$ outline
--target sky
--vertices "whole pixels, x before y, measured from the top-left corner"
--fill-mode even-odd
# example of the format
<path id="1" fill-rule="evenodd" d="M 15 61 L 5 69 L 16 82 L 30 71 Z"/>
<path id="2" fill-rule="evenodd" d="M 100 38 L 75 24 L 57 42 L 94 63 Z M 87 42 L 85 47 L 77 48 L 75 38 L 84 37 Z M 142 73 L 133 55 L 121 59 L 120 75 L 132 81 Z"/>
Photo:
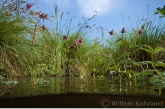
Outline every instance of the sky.
<path id="1" fill-rule="evenodd" d="M 160 7 L 162 8 L 165 4 L 165 0 L 38 0 L 38 11 L 41 11 L 48 14 L 49 16 L 54 15 L 54 5 L 57 4 L 60 8 L 63 13 L 63 22 L 66 22 L 66 20 L 74 17 L 72 25 L 77 25 L 79 21 L 82 21 L 82 18 L 89 18 L 95 13 L 93 12 L 97 12 L 97 14 L 94 21 L 90 21 L 89 25 L 92 26 L 90 25 L 96 24 L 97 27 L 100 27 L 104 28 L 104 34 L 105 38 L 110 36 L 108 32 L 112 30 L 112 29 L 117 32 L 120 32 L 123 27 L 133 27 L 138 25 L 138 19 L 152 18 L 154 15 L 155 10 L 156 12 L 156 8 Z M 95 38 L 100 38 L 101 36 L 100 30 L 98 33 L 96 30 L 89 33 L 89 36 Z M 36 3 L 37 0 L 29 0 L 26 2 L 31 3 Z M 55 23 L 50 23 L 50 26 L 55 26 Z M 69 11 L 69 15 L 68 17 L 68 13 Z M 155 16 L 159 16 L 161 15 L 157 15 Z M 48 24 L 49 26 L 49 22 L 47 22 Z"/>

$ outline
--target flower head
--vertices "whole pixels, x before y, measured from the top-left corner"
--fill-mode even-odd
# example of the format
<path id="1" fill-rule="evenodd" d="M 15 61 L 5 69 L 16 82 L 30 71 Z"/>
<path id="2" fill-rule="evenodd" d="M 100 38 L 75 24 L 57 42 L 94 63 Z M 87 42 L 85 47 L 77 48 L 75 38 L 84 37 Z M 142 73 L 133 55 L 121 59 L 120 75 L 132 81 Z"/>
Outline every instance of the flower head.
<path id="1" fill-rule="evenodd" d="M 114 33 L 113 28 L 109 33 L 110 35 L 114 35 Z"/>
<path id="2" fill-rule="evenodd" d="M 43 19 L 44 22 L 44 19 L 49 19 L 47 18 L 48 14 L 45 14 L 41 12 L 40 11 L 39 16 L 42 20 Z"/>
<path id="3" fill-rule="evenodd" d="M 34 3 L 30 3 L 32 4 L 26 4 L 26 10 L 30 9 L 32 7 Z"/>
<path id="4" fill-rule="evenodd" d="M 82 37 L 81 39 L 77 39 L 76 42 L 76 44 L 81 45 L 82 45 L 83 41 L 82 43 Z"/>
<path id="5" fill-rule="evenodd" d="M 64 35 L 63 37 L 63 41 L 64 40 L 68 39 L 68 36 Z"/>
<path id="6" fill-rule="evenodd" d="M 42 29 L 45 30 L 46 29 L 45 25 L 42 25 Z"/>
<path id="7" fill-rule="evenodd" d="M 142 29 L 144 29 L 145 25 L 144 23 L 142 26 Z"/>
<path id="8" fill-rule="evenodd" d="M 138 30 L 138 34 L 142 34 L 142 30 Z"/>
<path id="9" fill-rule="evenodd" d="M 125 33 L 125 28 L 123 27 L 121 31 L 121 33 Z"/>

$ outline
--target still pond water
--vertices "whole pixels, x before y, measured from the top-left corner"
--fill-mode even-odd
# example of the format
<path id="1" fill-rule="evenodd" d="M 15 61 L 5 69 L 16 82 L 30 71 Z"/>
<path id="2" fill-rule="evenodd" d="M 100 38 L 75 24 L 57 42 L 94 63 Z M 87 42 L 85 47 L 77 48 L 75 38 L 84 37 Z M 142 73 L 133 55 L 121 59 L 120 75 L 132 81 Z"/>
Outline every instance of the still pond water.
<path id="1" fill-rule="evenodd" d="M 146 79 L 142 80 L 136 80 L 122 79 L 120 80 L 116 78 L 85 78 L 81 79 L 80 77 L 69 77 L 71 78 L 63 77 L 50 77 L 48 78 L 22 78 L 18 79 L 18 78 L 13 79 L 13 81 L 18 81 L 18 84 L 1 84 L 0 87 L 0 98 L 9 98 L 33 96 L 39 95 L 58 94 L 74 93 L 82 93 L 107 94 L 112 94 L 141 95 L 148 95 L 165 97 L 165 92 L 163 87 L 159 85 L 150 85 Z M 39 81 L 41 82 L 36 82 Z"/>

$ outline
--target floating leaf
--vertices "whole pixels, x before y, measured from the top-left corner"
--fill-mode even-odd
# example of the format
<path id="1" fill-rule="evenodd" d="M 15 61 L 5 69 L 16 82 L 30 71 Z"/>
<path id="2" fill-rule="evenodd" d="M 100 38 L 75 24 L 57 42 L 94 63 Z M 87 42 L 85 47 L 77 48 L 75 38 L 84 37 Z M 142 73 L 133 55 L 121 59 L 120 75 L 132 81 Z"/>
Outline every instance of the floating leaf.
<path id="1" fill-rule="evenodd" d="M 20 82 L 14 81 L 2 81 L 2 84 L 8 85 L 11 84 L 18 84 Z"/>

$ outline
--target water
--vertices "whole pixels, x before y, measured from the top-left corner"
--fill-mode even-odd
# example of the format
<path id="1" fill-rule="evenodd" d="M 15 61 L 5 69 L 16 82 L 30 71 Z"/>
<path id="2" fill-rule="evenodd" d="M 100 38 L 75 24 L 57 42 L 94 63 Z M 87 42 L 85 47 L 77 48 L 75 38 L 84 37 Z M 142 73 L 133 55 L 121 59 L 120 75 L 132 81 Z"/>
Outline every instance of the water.
<path id="1" fill-rule="evenodd" d="M 142 95 L 163 96 L 165 97 L 164 90 L 163 86 L 149 84 L 147 80 L 146 79 L 142 80 L 130 80 L 125 78 L 125 79 L 120 80 L 117 78 L 101 78 L 103 79 L 95 78 L 85 78 L 81 79 L 80 77 L 69 77 L 71 78 L 63 77 L 51 77 L 47 78 L 22 78 L 18 79 L 18 78 L 13 79 L 14 81 L 18 81 L 20 83 L 16 84 L 12 84 L 6 85 L 4 84 L 0 86 L 0 98 L 8 98 L 23 97 L 41 95 L 57 94 L 76 93 L 83 93 L 102 94 L 115 94 L 138 95 Z M 44 83 L 38 84 L 36 81 L 38 80 L 45 81 L 49 81 Z"/>

